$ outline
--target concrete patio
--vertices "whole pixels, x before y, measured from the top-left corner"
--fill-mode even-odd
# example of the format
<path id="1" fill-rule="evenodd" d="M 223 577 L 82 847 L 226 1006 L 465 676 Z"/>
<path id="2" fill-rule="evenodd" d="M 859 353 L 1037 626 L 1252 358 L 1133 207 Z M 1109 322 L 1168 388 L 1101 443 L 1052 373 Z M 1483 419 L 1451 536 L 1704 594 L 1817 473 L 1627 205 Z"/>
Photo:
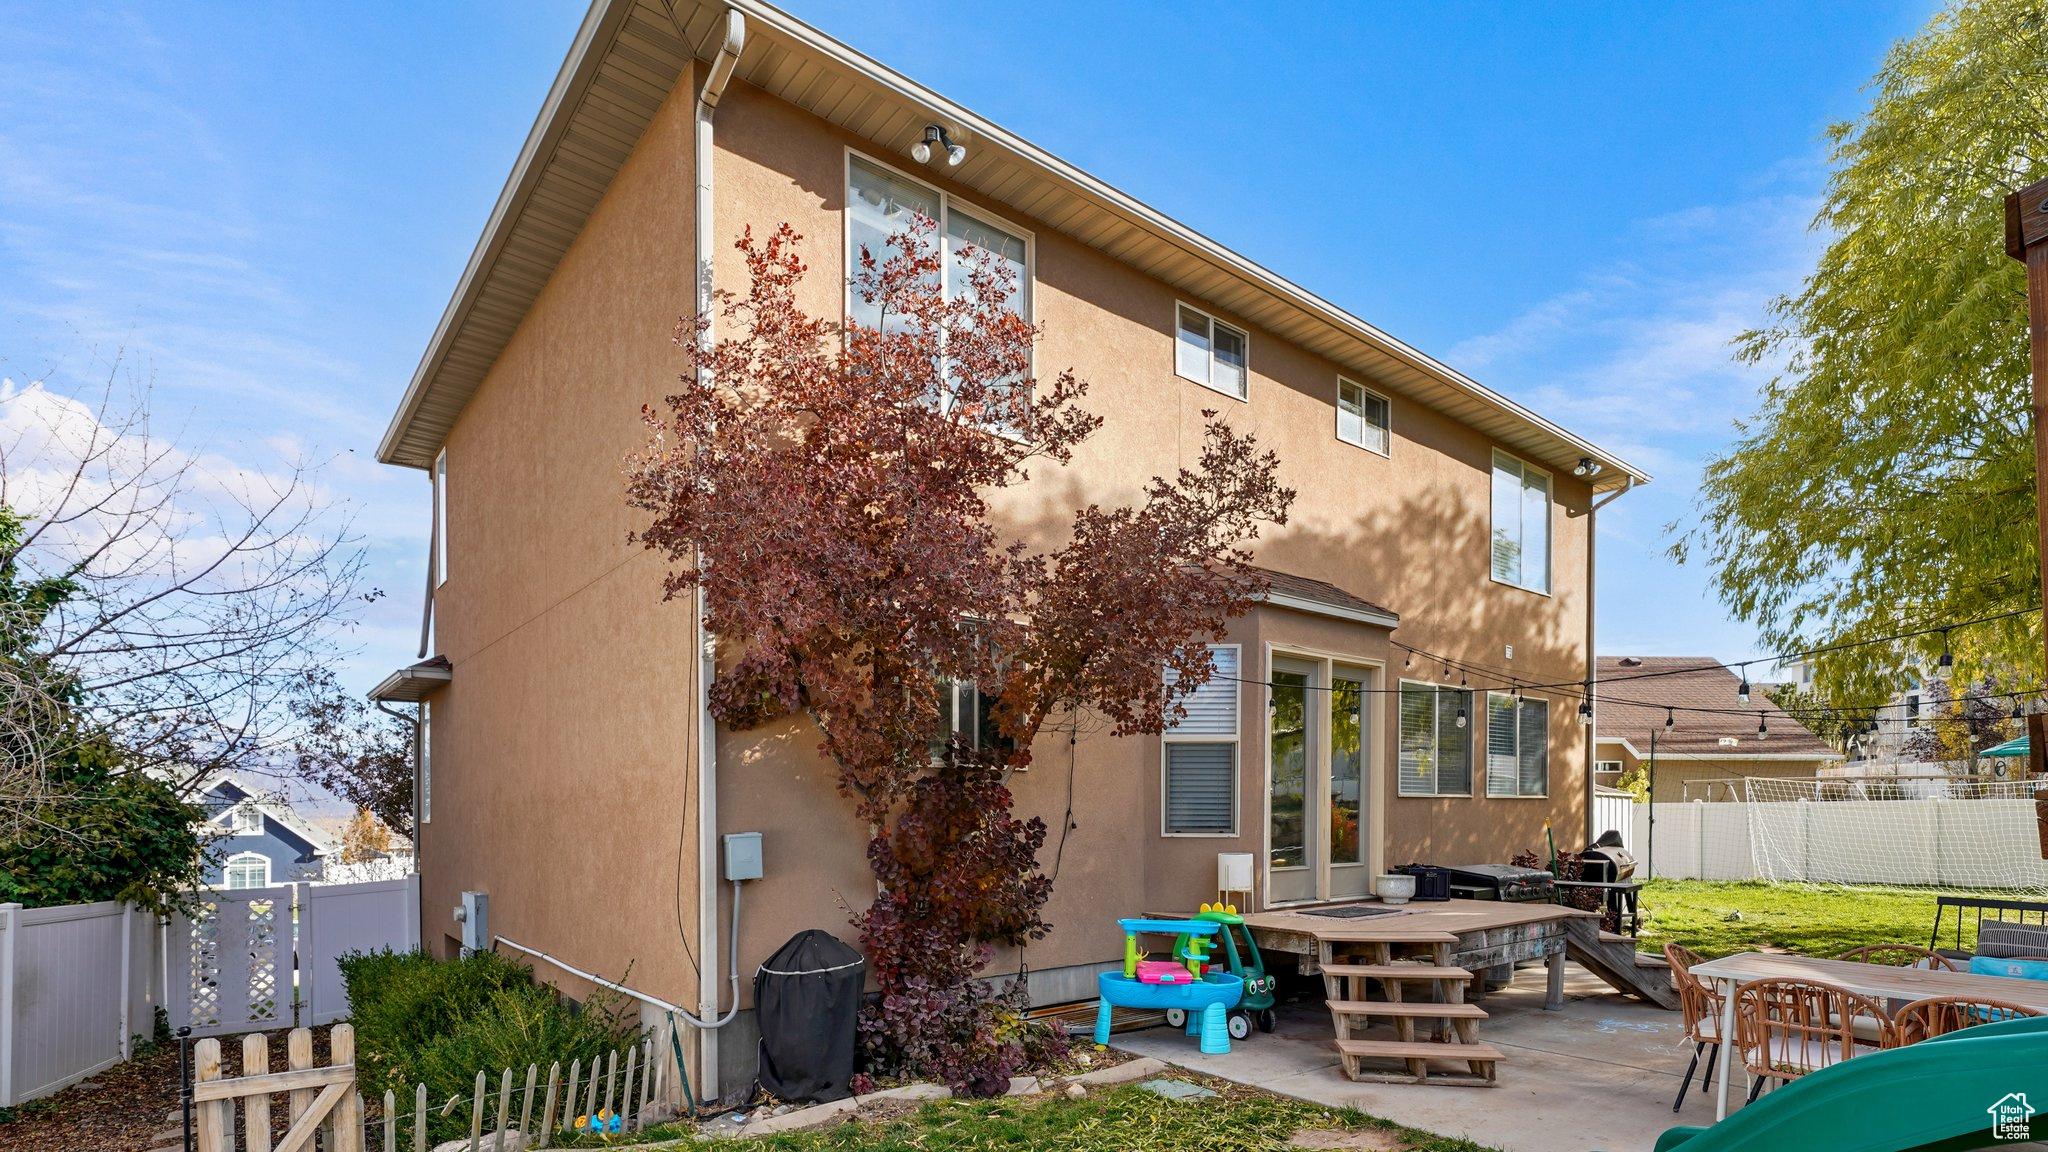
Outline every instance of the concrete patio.
<path id="1" fill-rule="evenodd" d="M 1321 1104 L 1353 1107 L 1421 1130 L 1464 1138 L 1508 1152 L 1648 1152 L 1659 1134 L 1675 1124 L 1711 1124 L 1713 1093 L 1690 1092 L 1679 1114 L 1670 1109 L 1692 1050 L 1683 1040 L 1679 1014 L 1619 995 L 1575 963 L 1566 967 L 1566 1006 L 1560 1011 L 1544 1011 L 1545 973 L 1541 966 L 1519 970 L 1512 985 L 1487 995 L 1480 1038 L 1504 1052 L 1495 1087 L 1358 1083 L 1347 1080 L 1338 1065 L 1329 1015 L 1318 1003 L 1283 1005 L 1275 1034 L 1255 1034 L 1227 1055 L 1202 1056 L 1189 1036 L 1160 1027 L 1116 1036 L 1113 1046 L 1222 1078 Z"/>

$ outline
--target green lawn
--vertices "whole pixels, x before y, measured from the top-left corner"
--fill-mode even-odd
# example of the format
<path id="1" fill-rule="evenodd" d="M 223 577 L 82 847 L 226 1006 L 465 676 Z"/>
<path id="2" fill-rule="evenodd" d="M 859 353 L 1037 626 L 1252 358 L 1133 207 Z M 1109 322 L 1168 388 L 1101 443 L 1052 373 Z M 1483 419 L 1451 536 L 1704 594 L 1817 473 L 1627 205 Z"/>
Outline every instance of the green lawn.
<path id="1" fill-rule="evenodd" d="M 1059 1096 L 983 1101 L 948 1100 L 927 1104 L 900 1118 L 871 1122 L 842 1123 L 809 1131 L 721 1143 L 736 1152 L 818 1152 L 855 1149 L 868 1152 L 968 1152 L 1135 1149 L 1186 1152 L 1300 1152 L 1289 1138 L 1301 1131 L 1344 1132 L 1370 1131 L 1393 1139 L 1361 1146 L 1402 1148 L 1416 1152 L 1491 1152 L 1478 1144 L 1401 1128 L 1351 1109 L 1333 1110 L 1214 1080 L 1184 1075 L 1220 1093 L 1215 1098 L 1173 1101 L 1132 1086 L 1095 1091 L 1080 1101 Z"/>
<path id="2" fill-rule="evenodd" d="M 1884 888 L 1810 888 L 1801 886 L 1655 879 L 1641 893 L 1647 921 L 1640 935 L 1646 949 L 1657 949 L 1672 940 L 1710 957 L 1744 951 L 1778 949 L 1814 956 L 1831 956 L 1866 944 L 1905 943 L 1926 946 L 1934 924 L 1936 895 L 1963 895 L 1955 890 Z M 1944 921 L 1941 946 L 1954 946 L 1953 911 Z M 1974 944 L 1974 920 L 1965 924 L 1963 947 Z"/>

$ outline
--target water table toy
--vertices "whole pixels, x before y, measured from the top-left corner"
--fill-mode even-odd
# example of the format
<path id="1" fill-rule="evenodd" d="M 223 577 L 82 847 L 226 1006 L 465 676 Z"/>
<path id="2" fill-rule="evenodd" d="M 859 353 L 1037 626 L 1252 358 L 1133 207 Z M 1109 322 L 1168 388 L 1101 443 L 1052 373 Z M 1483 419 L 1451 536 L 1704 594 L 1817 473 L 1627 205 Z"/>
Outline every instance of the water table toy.
<path id="1" fill-rule="evenodd" d="M 1204 970 L 1210 939 L 1225 927 L 1214 920 L 1173 920 L 1132 918 L 1117 921 L 1127 936 L 1123 969 L 1098 975 L 1099 999 L 1094 1042 L 1108 1043 L 1112 1007 L 1176 1010 L 1184 1014 L 1188 1034 L 1198 1036 L 1201 1053 L 1222 1054 L 1229 1052 L 1228 1010 L 1236 1006 L 1244 993 L 1244 978 L 1227 972 Z M 1157 962 L 1142 961 L 1135 937 L 1143 932 L 1176 937 L 1174 967 L 1185 967 L 1186 979 L 1170 983 L 1157 981 Z M 1141 976 L 1140 964 L 1156 979 L 1149 981 Z"/>

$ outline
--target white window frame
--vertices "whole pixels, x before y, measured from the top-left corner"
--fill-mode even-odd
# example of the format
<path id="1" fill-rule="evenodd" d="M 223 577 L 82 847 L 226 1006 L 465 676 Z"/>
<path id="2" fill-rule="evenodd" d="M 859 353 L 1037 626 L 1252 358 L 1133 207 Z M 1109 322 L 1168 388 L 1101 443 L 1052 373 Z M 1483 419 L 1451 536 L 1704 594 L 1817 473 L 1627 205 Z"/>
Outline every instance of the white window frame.
<path id="1" fill-rule="evenodd" d="M 445 583 L 448 575 L 447 450 L 445 446 L 440 449 L 435 459 L 433 477 L 433 513 L 434 552 L 433 561 L 435 569 L 434 582 L 436 589 Z"/>
<path id="2" fill-rule="evenodd" d="M 1594 768 L 1596 776 L 1602 774 L 1619 775 L 1625 771 L 1623 760 L 1617 760 L 1600 759 L 1595 761 Z"/>
<path id="3" fill-rule="evenodd" d="M 1337 379 L 1337 390 L 1335 414 L 1338 440 L 1384 457 L 1391 457 L 1392 431 L 1392 403 L 1390 397 L 1356 380 L 1340 375 Z M 1365 398 L 1377 399 L 1386 407 L 1387 417 L 1384 429 L 1386 444 L 1385 448 L 1375 447 L 1361 440 L 1353 440 L 1344 436 L 1342 430 L 1344 390 L 1348 387 L 1358 389 Z M 1360 417 L 1362 427 L 1372 427 L 1365 411 L 1361 410 Z"/>
<path id="4" fill-rule="evenodd" d="M 1507 693 L 1489 692 L 1485 694 L 1486 706 L 1486 723 L 1483 730 L 1485 742 L 1481 760 L 1485 767 L 1485 793 L 1488 798 L 1511 799 L 1547 799 L 1550 780 L 1550 728 L 1548 712 L 1548 701 L 1540 698 L 1526 698 Z M 1511 700 L 1516 722 L 1516 747 L 1514 753 L 1516 764 L 1516 791 L 1497 791 L 1494 786 L 1492 767 L 1492 707 L 1495 700 Z M 1544 736 L 1544 789 L 1537 794 L 1520 791 L 1520 770 L 1523 734 L 1521 724 L 1524 707 L 1532 705 L 1545 709 Z"/>
<path id="5" fill-rule="evenodd" d="M 230 808 L 227 813 L 227 826 L 234 835 L 247 835 L 260 834 L 263 830 L 263 815 L 252 801 L 243 801 Z"/>
<path id="6" fill-rule="evenodd" d="M 235 890 L 257 889 L 270 887 L 272 883 L 272 862 L 269 857 L 255 852 L 242 852 L 230 856 L 223 861 L 222 874 L 222 887 Z M 246 885 L 235 885 L 230 882 L 230 878 L 238 866 L 245 866 L 253 862 L 262 866 L 261 883 Z"/>
<path id="7" fill-rule="evenodd" d="M 1241 681 L 1232 680 L 1230 697 L 1233 720 L 1233 733 L 1229 736 L 1190 733 L 1177 735 L 1175 728 L 1169 727 L 1162 732 L 1159 774 L 1160 820 L 1160 835 L 1165 838 L 1234 839 L 1241 835 L 1243 812 L 1242 799 L 1243 709 Z M 1169 827 L 1168 748 L 1174 744 L 1226 744 L 1231 745 L 1231 826 L 1228 832 L 1174 831 Z M 1242 646 L 1238 644 L 1209 644 L 1210 652 L 1225 650 L 1233 652 L 1238 676 L 1242 676 Z"/>
<path id="8" fill-rule="evenodd" d="M 1445 791 L 1440 789 L 1425 792 L 1408 790 L 1403 782 L 1400 762 L 1401 728 L 1401 695 L 1409 687 L 1430 689 L 1439 703 L 1444 690 L 1464 692 L 1476 703 L 1480 694 L 1467 688 L 1421 680 L 1403 679 L 1398 682 L 1394 705 L 1392 722 L 1395 753 L 1393 767 L 1397 798 L 1435 799 L 1442 798 L 1472 798 L 1479 793 L 1474 762 L 1478 745 L 1473 738 L 1480 722 L 1472 714 L 1477 710 L 1475 705 L 1467 705 L 1466 745 L 1465 754 L 1468 787 L 1463 791 Z M 1442 731 L 1434 712 L 1432 718 L 1433 739 Z M 1440 781 L 1442 777 L 1439 770 L 1435 779 Z"/>
<path id="9" fill-rule="evenodd" d="M 1556 498 L 1553 473 L 1508 452 L 1494 448 L 1487 477 L 1489 513 L 1486 540 L 1489 578 L 1496 583 L 1549 597 L 1554 569 L 1553 558 L 1555 537 L 1552 531 Z M 1541 585 L 1526 583 L 1526 565 L 1523 582 L 1505 579 L 1495 572 L 1493 560 L 1493 539 L 1497 528 L 1493 521 L 1493 478 L 1504 460 L 1510 462 L 1521 470 L 1524 485 L 1531 476 L 1542 477 L 1545 494 L 1545 512 L 1542 528 L 1545 538 L 1544 567 Z"/>
<path id="10" fill-rule="evenodd" d="M 940 204 L 940 217 L 935 221 L 936 239 L 939 245 L 941 288 L 951 298 L 950 261 L 945 250 L 950 215 L 955 210 L 957 197 L 943 188 L 870 154 L 850 147 L 844 149 L 841 190 L 847 201 L 840 214 L 845 280 L 842 321 L 850 318 L 856 296 L 853 280 L 859 261 L 852 237 L 851 171 L 856 159 L 931 192 Z M 1019 237 L 1025 244 L 1025 273 L 1019 289 L 1024 295 L 1023 317 L 1027 324 L 1036 324 L 1036 238 L 1034 232 L 976 204 L 958 204 L 958 210 L 968 217 Z"/>
<path id="11" fill-rule="evenodd" d="M 1240 326 L 1221 319 L 1211 312 L 1187 301 L 1176 299 L 1172 322 L 1172 354 L 1175 376 L 1194 382 L 1217 394 L 1248 403 L 1252 376 L 1249 332 Z M 1210 324 L 1208 361 L 1209 371 L 1205 377 L 1200 378 L 1181 372 L 1179 358 L 1180 312 L 1182 308 L 1202 317 Z M 1226 391 L 1213 382 L 1215 331 L 1219 326 L 1240 336 L 1244 347 L 1244 371 L 1243 390 L 1242 394 Z"/>

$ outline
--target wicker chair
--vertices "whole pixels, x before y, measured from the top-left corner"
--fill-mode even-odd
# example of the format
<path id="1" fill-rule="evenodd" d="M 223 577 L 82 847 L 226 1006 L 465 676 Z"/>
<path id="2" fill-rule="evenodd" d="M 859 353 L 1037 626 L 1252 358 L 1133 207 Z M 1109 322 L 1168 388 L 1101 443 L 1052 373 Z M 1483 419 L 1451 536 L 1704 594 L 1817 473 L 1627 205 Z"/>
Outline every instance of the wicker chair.
<path id="1" fill-rule="evenodd" d="M 1935 997 L 1912 1002 L 1900 1009 L 1893 1019 L 1893 1046 L 1903 1046 L 1977 1025 L 2012 1019 L 2045 1015 L 2038 1010 L 2002 1001 L 1961 997 Z"/>
<path id="2" fill-rule="evenodd" d="M 1679 944 L 1666 943 L 1664 949 L 1678 995 L 1685 1037 L 1695 1043 L 1695 1049 L 1673 1107 L 1674 1112 L 1679 1111 L 1701 1061 L 1702 1054 L 1706 1053 L 1706 1066 L 1701 1081 L 1702 1092 L 1711 1086 L 1714 1069 L 1719 1053 L 1719 1034 L 1723 1001 L 1716 988 L 1691 975 L 1691 968 L 1704 958 Z"/>
<path id="3" fill-rule="evenodd" d="M 1834 985 L 1801 981 L 1764 979 L 1740 984 L 1735 992 L 1735 1044 L 1753 1081 L 1748 1099 L 1755 1100 L 1767 1078 L 1785 1082 L 1843 1061 L 1856 1054 L 1859 1038 L 1855 1025 L 1859 1017 L 1868 1019 L 1881 1047 L 1895 1046 L 1895 1033 L 1885 1008 L 1875 1001 Z"/>
<path id="4" fill-rule="evenodd" d="M 1839 955 L 1838 960 L 1895 967 L 1915 967 L 1943 971 L 1956 971 L 1957 967 L 1951 959 L 1928 949 L 1906 944 L 1880 944 L 1856 948 Z"/>

